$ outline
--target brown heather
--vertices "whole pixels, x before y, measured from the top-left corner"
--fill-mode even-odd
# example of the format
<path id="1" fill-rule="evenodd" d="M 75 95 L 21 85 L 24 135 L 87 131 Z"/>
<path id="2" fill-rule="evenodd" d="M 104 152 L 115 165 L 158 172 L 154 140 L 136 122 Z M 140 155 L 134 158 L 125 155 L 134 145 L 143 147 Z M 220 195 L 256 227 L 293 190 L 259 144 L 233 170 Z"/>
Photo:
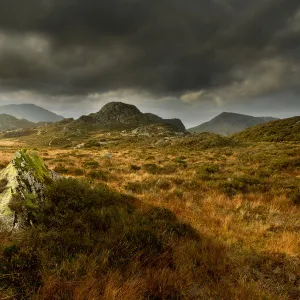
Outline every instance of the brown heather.
<path id="1" fill-rule="evenodd" d="M 47 202 L 35 216 L 36 226 L 28 231 L 15 234 L 2 232 L 0 238 L 1 255 L 0 260 L 0 299 L 126 299 L 281 299 L 300 299 L 300 206 L 299 201 L 300 175 L 300 145 L 291 143 L 256 143 L 203 149 L 180 144 L 170 147 L 155 148 L 146 143 L 123 143 L 97 148 L 80 149 L 40 148 L 39 153 L 45 160 L 49 167 L 77 180 L 64 180 L 50 189 Z M 0 165 L 10 160 L 19 145 L 1 141 Z M 107 152 L 111 153 L 112 158 L 104 157 Z"/>

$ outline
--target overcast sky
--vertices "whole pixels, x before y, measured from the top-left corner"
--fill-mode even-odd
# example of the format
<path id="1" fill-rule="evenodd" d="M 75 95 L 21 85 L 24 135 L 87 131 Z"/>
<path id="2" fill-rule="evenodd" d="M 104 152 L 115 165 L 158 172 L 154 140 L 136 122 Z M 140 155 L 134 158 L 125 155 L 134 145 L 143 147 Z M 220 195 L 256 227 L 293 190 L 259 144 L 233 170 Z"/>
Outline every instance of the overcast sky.
<path id="1" fill-rule="evenodd" d="M 224 110 L 260 116 L 288 117 L 300 114 L 300 0 L 100 0 L 0 0 L 0 104 L 15 103 L 35 103 L 65 116 L 77 116 L 97 111 L 106 103 L 112 101 L 121 101 L 137 105 L 142 111 L 153 112 L 165 117 L 179 117 L 189 127 L 207 120 Z"/>

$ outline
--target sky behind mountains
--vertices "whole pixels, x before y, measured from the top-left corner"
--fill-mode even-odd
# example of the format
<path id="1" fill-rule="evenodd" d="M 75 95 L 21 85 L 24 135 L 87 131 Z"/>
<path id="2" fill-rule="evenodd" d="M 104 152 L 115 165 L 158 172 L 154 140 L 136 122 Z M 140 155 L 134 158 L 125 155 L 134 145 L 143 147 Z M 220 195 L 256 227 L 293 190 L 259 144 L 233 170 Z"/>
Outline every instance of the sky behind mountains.
<path id="1" fill-rule="evenodd" d="M 261 116 L 287 117 L 300 114 L 300 0 L 102 0 L 2 0 L 0 4 L 0 104 L 15 103 L 33 103 L 67 116 L 77 116 L 99 110 L 106 102 L 121 101 L 137 105 L 143 111 L 150 111 L 165 117 L 181 117 L 187 126 L 197 125 L 223 111 L 231 111 Z"/>

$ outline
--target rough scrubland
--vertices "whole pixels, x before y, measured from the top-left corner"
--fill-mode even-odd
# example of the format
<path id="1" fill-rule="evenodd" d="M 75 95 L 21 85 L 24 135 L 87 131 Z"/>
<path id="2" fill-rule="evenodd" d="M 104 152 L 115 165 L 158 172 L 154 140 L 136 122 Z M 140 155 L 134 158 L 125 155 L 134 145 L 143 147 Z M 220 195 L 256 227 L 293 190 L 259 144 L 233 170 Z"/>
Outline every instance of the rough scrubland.
<path id="1" fill-rule="evenodd" d="M 80 149 L 51 147 L 44 147 L 35 149 L 49 167 L 68 178 L 55 183 L 48 189 L 46 201 L 40 208 L 32 207 L 33 228 L 15 233 L 1 231 L 0 246 L 0 299 L 204 299 L 300 299 L 300 143 L 240 143 L 227 138 L 221 139 L 208 135 L 201 139 L 193 137 L 175 140 L 171 144 L 158 147 L 148 138 L 139 141 L 127 139 L 114 144 L 100 145 L 91 144 Z M 3 169 L 20 145 L 2 141 L 0 147 L 0 164 Z"/>

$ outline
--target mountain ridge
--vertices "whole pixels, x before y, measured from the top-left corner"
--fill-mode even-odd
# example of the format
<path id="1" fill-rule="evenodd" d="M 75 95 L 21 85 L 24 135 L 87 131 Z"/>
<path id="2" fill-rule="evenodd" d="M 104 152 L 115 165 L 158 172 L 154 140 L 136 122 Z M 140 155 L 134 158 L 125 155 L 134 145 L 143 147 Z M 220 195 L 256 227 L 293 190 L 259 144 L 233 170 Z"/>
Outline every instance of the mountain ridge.
<path id="1" fill-rule="evenodd" d="M 79 144 L 84 143 L 90 140 L 95 142 L 93 143 L 99 146 L 98 137 L 109 132 L 119 138 L 125 136 L 135 138 L 140 136 L 147 132 L 148 135 L 162 137 L 163 135 L 180 136 L 188 133 L 180 119 L 164 119 L 156 115 L 149 113 L 142 113 L 136 106 L 127 104 L 120 102 L 110 102 L 102 107 L 98 112 L 82 116 L 75 120 L 72 118 L 66 119 L 53 123 L 36 124 L 35 128 L 28 130 L 4 132 L 2 135 L 3 138 L 21 138 L 31 144 L 38 145 L 60 146 L 64 145 L 75 146 Z M 136 133 L 132 133 L 134 129 L 138 129 Z"/>
<path id="2" fill-rule="evenodd" d="M 233 134 L 233 138 L 240 141 L 271 142 L 300 142 L 300 116 L 295 116 L 295 117 L 277 120 L 263 124 L 258 125 L 247 129 L 234 135 Z"/>
<path id="3" fill-rule="evenodd" d="M 24 129 L 31 128 L 35 127 L 36 125 L 35 123 L 28 121 L 29 120 L 14 118 L 16 117 L 6 114 L 1 114 L 0 112 L 0 131 L 12 130 L 24 128 Z"/>
<path id="4" fill-rule="evenodd" d="M 0 113 L 7 114 L 19 119 L 25 119 L 31 122 L 37 123 L 40 122 L 54 122 L 59 121 L 64 119 L 64 117 L 58 115 L 48 110 L 34 104 L 26 103 L 24 104 L 12 104 L 4 105 L 0 106 Z"/>
<path id="5" fill-rule="evenodd" d="M 223 112 L 209 121 L 203 123 L 198 126 L 194 127 L 188 129 L 189 132 L 194 132 L 198 133 L 205 132 L 210 132 L 227 136 L 244 130 L 250 127 L 260 124 L 276 120 L 279 120 L 272 117 L 256 117 L 248 115 L 230 112 Z"/>

